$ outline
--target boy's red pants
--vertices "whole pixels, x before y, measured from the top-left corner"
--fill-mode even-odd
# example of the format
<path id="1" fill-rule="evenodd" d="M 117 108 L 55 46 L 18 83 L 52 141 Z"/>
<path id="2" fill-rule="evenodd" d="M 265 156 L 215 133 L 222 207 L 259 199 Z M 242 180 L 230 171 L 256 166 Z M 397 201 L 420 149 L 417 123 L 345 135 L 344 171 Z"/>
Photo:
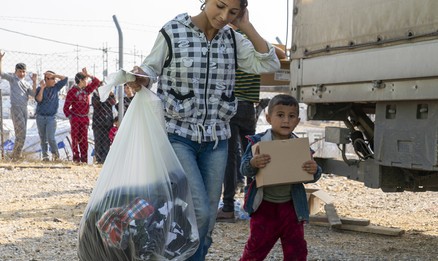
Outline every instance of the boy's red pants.
<path id="1" fill-rule="evenodd" d="M 304 229 L 303 222 L 298 221 L 292 202 L 278 203 L 274 203 L 263 200 L 257 211 L 252 214 L 250 221 L 250 235 L 244 249 L 243 255 L 239 261 L 260 261 L 264 260 L 279 238 L 280 239 L 283 251 L 283 259 L 288 261 L 297 260 L 306 260 L 307 256 L 307 244 L 304 238 Z"/>
<path id="2" fill-rule="evenodd" d="M 73 159 L 74 162 L 80 162 L 87 163 L 88 155 L 88 131 L 89 121 L 88 117 L 73 117 L 70 119 L 72 144 Z"/>

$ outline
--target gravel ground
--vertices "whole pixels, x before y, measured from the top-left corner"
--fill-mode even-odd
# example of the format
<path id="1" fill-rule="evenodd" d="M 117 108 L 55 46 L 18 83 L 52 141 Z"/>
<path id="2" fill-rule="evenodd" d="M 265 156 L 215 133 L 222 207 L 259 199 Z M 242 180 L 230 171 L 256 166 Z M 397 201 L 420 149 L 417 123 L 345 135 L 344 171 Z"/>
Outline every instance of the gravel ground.
<path id="1" fill-rule="evenodd" d="M 66 164 L 48 165 L 33 164 L 29 163 L 25 169 L 11 165 L 0 167 L 0 260 L 27 260 L 31 261 L 68 260 L 78 260 L 76 253 L 78 224 L 101 168 L 93 166 L 75 166 Z M 415 193 L 409 192 L 385 194 L 379 190 L 366 188 L 360 183 L 331 175 L 324 175 L 320 181 L 313 186 L 324 190 L 333 197 L 338 214 L 345 217 L 369 219 L 375 225 L 405 229 L 405 234 L 396 237 L 358 232 L 334 230 L 327 227 L 306 224 L 306 236 L 309 252 L 308 260 L 438 260 L 438 192 L 429 192 Z M 249 220 L 240 220 L 234 224 L 218 223 L 214 235 L 214 243 L 206 260 L 238 260 L 248 236 Z M 281 246 L 277 244 L 266 260 L 282 260 Z"/>

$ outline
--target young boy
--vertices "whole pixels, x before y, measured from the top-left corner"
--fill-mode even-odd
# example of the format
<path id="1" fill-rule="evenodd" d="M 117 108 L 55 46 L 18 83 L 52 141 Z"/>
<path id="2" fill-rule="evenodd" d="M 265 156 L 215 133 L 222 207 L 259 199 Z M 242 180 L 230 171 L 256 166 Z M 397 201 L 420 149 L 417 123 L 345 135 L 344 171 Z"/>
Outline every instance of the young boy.
<path id="1" fill-rule="evenodd" d="M 262 199 L 259 203 L 254 201 L 254 197 L 251 199 L 247 198 L 245 204 L 251 203 L 254 211 L 251 215 L 250 226 L 250 235 L 245 247 L 241 261 L 249 261 L 264 260 L 278 239 L 281 239 L 284 260 L 306 260 L 307 256 L 307 244 L 304 238 L 304 222 L 308 221 L 309 217 L 309 213 L 304 185 L 300 183 L 295 184 L 279 185 L 259 187 L 257 192 L 258 196 L 262 195 Z M 265 117 L 272 127 L 265 132 L 248 137 L 250 142 L 242 158 L 241 169 L 242 174 L 249 177 L 254 177 L 259 169 L 266 167 L 270 160 L 270 156 L 266 154 L 260 154 L 258 148 L 253 155 L 251 146 L 261 141 L 280 140 L 295 138 L 298 137 L 292 132 L 300 122 L 299 113 L 299 105 L 296 99 L 289 95 L 281 94 L 272 98 L 268 106 L 268 113 Z M 303 170 L 314 177 L 312 182 L 316 182 L 321 177 L 321 169 L 313 159 L 302 163 Z"/>

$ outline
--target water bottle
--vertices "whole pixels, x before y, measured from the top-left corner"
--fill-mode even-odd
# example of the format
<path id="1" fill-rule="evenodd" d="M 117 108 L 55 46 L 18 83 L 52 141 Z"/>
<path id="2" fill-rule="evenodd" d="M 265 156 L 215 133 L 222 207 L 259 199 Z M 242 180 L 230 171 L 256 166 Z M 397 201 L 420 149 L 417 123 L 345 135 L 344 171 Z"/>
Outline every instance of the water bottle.
<path id="1" fill-rule="evenodd" d="M 235 201 L 235 215 L 238 219 L 243 220 L 248 220 L 250 218 L 249 216 L 243 208 L 242 209 L 241 202 L 239 201 Z"/>

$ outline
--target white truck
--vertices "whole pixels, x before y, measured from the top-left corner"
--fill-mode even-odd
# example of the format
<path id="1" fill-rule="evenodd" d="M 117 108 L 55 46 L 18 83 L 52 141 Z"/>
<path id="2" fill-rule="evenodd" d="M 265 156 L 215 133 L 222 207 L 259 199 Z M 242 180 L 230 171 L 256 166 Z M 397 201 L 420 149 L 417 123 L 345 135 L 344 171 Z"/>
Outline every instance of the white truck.
<path id="1" fill-rule="evenodd" d="M 308 105 L 307 120 L 337 121 L 342 122 L 344 127 L 328 127 L 325 131 L 325 142 L 337 143 L 342 153 L 342 158 L 317 158 L 318 163 L 323 167 L 325 173 L 331 173 L 364 182 L 367 187 L 380 188 L 385 192 L 412 191 L 438 191 L 438 0 L 295 0 L 293 8 L 292 39 L 290 47 L 290 91 L 300 102 Z M 346 152 L 347 144 L 353 147 L 357 157 L 351 157 Z"/>

